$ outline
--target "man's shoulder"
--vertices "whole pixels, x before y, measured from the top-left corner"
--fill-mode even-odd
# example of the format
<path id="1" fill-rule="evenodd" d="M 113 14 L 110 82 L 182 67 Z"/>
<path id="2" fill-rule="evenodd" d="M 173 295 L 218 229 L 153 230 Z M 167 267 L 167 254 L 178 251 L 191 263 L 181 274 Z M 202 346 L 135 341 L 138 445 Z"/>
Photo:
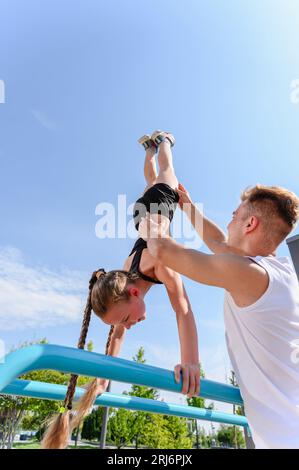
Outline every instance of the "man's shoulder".
<path id="1" fill-rule="evenodd" d="M 225 253 L 216 254 L 212 255 L 214 264 L 216 268 L 220 272 L 223 279 L 223 286 L 231 295 L 237 306 L 243 307 L 249 305 L 254 302 L 267 290 L 269 283 L 269 276 L 267 270 L 259 264 L 251 257 L 226 251 Z"/>
<path id="2" fill-rule="evenodd" d="M 228 290 L 237 306 L 240 307 L 247 307 L 256 302 L 266 293 L 270 283 L 270 278 L 268 270 L 260 264 L 252 257 L 236 255 L 232 255 L 233 262 L 239 264 L 239 276 L 235 277 L 235 281 Z"/>

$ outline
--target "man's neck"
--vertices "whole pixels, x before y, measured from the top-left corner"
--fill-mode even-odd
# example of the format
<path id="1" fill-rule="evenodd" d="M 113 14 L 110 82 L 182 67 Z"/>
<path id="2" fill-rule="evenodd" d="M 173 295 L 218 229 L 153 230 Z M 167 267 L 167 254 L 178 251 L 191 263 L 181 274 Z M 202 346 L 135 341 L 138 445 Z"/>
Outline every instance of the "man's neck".
<path id="1" fill-rule="evenodd" d="M 259 256 L 266 257 L 271 256 L 275 257 L 276 255 L 275 249 L 274 251 L 269 251 L 269 249 L 265 249 L 249 247 L 238 247 L 230 246 L 231 252 L 240 256 L 246 256 L 255 257 Z"/>

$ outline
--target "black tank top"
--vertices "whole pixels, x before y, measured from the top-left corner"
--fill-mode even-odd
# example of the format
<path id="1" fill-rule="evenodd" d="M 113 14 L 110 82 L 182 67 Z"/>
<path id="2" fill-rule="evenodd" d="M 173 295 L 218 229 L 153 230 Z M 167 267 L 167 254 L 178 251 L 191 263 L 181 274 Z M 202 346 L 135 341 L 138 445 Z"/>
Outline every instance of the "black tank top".
<path id="1" fill-rule="evenodd" d="M 144 274 L 139 269 L 142 253 L 145 248 L 147 248 L 147 244 L 146 241 L 141 238 L 138 238 L 134 245 L 134 246 L 129 256 L 130 256 L 135 252 L 129 272 L 134 272 L 138 273 L 141 278 L 146 281 L 149 282 L 157 284 L 163 284 L 163 283 Z"/>

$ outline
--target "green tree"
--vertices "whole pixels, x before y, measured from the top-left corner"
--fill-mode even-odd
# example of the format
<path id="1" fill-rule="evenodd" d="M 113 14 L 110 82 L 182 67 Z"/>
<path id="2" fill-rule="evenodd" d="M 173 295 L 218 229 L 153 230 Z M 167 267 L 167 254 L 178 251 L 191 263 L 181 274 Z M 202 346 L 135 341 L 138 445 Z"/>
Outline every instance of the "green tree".
<path id="1" fill-rule="evenodd" d="M 86 417 L 83 423 L 81 434 L 82 439 L 91 440 L 97 440 L 99 437 L 101 430 L 101 426 L 103 414 L 103 407 L 98 407 L 97 409 L 93 409 L 91 413 Z"/>
<path id="2" fill-rule="evenodd" d="M 46 413 L 59 410 L 57 403 L 52 401 L 37 400 L 32 398 L 27 398 L 18 396 L 6 395 L 0 395 L 0 422 L 2 438 L 1 447 L 11 447 L 18 428 L 24 421 L 24 429 L 37 429 L 34 417 L 36 416 L 38 408 L 41 408 L 41 412 L 37 413 L 42 415 L 44 420 L 46 414 L 41 413 L 46 409 Z M 37 371 L 25 374 L 19 378 L 26 380 L 51 381 L 54 383 L 61 383 L 60 373 L 53 372 L 50 379 L 48 376 L 49 371 Z M 22 348 L 36 343 L 25 342 L 19 347 Z M 42 345 L 47 343 L 46 339 L 43 339 L 37 342 Z M 12 351 L 16 349 L 17 348 L 13 348 Z"/>
<path id="3" fill-rule="evenodd" d="M 159 414 L 151 414 L 143 432 L 143 436 L 141 440 L 141 443 L 148 448 L 154 448 L 158 449 L 162 448 L 167 449 L 167 448 L 174 449 L 192 448 L 192 438 L 189 437 L 187 422 L 186 418 L 180 418 L 176 416 L 172 416 Z"/>
<path id="4" fill-rule="evenodd" d="M 132 439 L 133 439 L 131 430 L 132 418 L 132 412 L 128 410 L 124 409 L 112 409 L 108 424 L 107 431 L 107 439 L 112 443 L 119 449 L 123 447 L 128 446 L 132 443 Z"/>
<path id="5" fill-rule="evenodd" d="M 148 421 L 146 425 L 146 429 L 144 431 L 144 435 L 142 440 L 142 444 L 148 448 L 159 449 L 163 449 L 169 448 L 169 434 L 166 429 L 164 415 L 160 414 L 151 414 Z"/>
<path id="6" fill-rule="evenodd" d="M 142 446 L 153 448 L 192 448 L 192 439 L 189 435 L 188 430 L 187 420 L 182 418 L 139 411 L 132 411 L 124 409 L 110 409 L 110 414 L 107 429 L 107 440 L 112 443 L 118 448 L 134 445 L 136 449 Z M 99 428 L 100 419 L 96 412 L 93 412 L 91 416 L 85 419 L 82 431 L 82 437 L 88 439 L 92 439 L 99 434 L 100 426 Z M 136 385 L 132 385 L 130 391 L 123 393 L 126 395 L 154 400 L 159 399 L 159 393 L 154 388 Z M 143 348 L 141 347 L 133 358 L 134 361 L 142 364 L 146 362 Z M 197 402 L 191 399 L 190 406 L 203 405 L 204 401 Z"/>
<path id="7" fill-rule="evenodd" d="M 60 408 L 63 404 L 63 401 L 56 401 L 43 399 L 29 398 L 23 398 L 23 406 L 26 411 L 26 413 L 23 419 L 22 424 L 23 429 L 31 429 L 39 431 L 37 437 L 40 439 L 46 426 L 46 422 L 49 416 L 58 413 Z M 68 386 L 70 378 L 70 374 L 66 374 L 58 371 L 48 370 L 37 370 L 24 375 L 20 378 L 26 380 L 38 381 L 46 383 L 57 384 Z M 79 376 L 77 386 L 80 387 L 90 381 L 90 378 L 85 376 Z"/>
<path id="8" fill-rule="evenodd" d="M 18 397 L 12 397 L 5 395 L 0 396 L 0 448 L 11 448 L 14 438 L 17 429 L 19 425 L 25 414 L 25 410 L 23 400 Z"/>
<path id="9" fill-rule="evenodd" d="M 211 404 L 207 406 L 204 398 L 200 397 L 190 397 L 192 398 L 187 398 L 187 402 L 188 406 L 190 406 L 209 410 L 214 409 L 214 403 L 212 402 Z M 191 431 L 193 436 L 195 436 L 195 444 L 196 448 L 200 448 L 201 446 L 201 433 L 200 429 L 198 425 L 198 421 L 199 420 L 196 419 L 192 420 L 192 424 Z M 201 366 L 200 371 L 200 376 L 201 378 L 205 378 L 205 373 Z M 205 439 L 205 443 L 206 445 L 206 441 Z"/>
<path id="10" fill-rule="evenodd" d="M 244 410 L 242 406 L 236 406 L 234 403 L 233 406 L 233 414 L 244 416 Z M 229 383 L 234 386 L 238 388 L 238 384 L 236 379 L 235 374 L 233 370 L 232 369 L 229 378 Z M 235 426 L 232 427 L 234 428 L 233 431 L 234 439 L 233 446 L 236 448 L 238 448 L 238 434 L 237 427 Z M 245 427 L 244 429 L 244 437 L 245 435 Z"/>
<path id="11" fill-rule="evenodd" d="M 144 433 L 146 428 L 146 424 L 150 421 L 151 413 L 139 411 L 131 412 L 130 419 L 130 440 L 135 443 L 135 448 L 137 449 L 142 441 L 144 441 Z M 127 395 L 143 398 L 155 400 L 159 399 L 159 393 L 154 389 L 149 387 L 136 385 L 132 384 L 130 392 Z M 137 353 L 133 358 L 133 361 L 144 364 L 146 360 L 144 356 L 144 348 L 140 347 Z"/>
<path id="12" fill-rule="evenodd" d="M 168 431 L 169 439 L 169 443 L 170 447 L 168 448 L 179 449 L 192 448 L 192 439 L 188 436 L 188 432 L 187 419 L 169 415 L 165 415 L 164 417 L 166 430 Z"/>
<path id="13" fill-rule="evenodd" d="M 199 429 L 200 443 L 200 447 L 203 448 L 208 448 L 208 441 L 206 432 L 204 428 L 205 427 L 200 427 Z"/>
<path id="14" fill-rule="evenodd" d="M 206 438 L 207 440 L 208 446 L 209 448 L 214 447 L 216 446 L 216 448 L 219 444 L 217 436 L 217 433 L 215 429 L 215 425 L 211 422 L 211 433 L 208 434 Z"/>
<path id="15" fill-rule="evenodd" d="M 107 433 L 107 439 L 119 448 L 130 445 L 133 443 L 137 449 L 144 440 L 144 432 L 152 414 L 150 413 L 139 411 L 131 411 L 123 409 L 113 410 L 109 419 Z M 154 389 L 146 386 L 132 385 L 129 392 L 123 392 L 124 395 L 135 396 L 135 397 L 151 399 L 155 400 L 159 398 L 158 392 Z M 146 362 L 144 355 L 144 350 L 141 346 L 136 355 L 132 358 L 134 362 L 142 363 Z"/>
<path id="16" fill-rule="evenodd" d="M 217 434 L 217 439 L 219 443 L 224 445 L 227 446 L 238 448 L 244 448 L 245 446 L 245 441 L 243 433 L 240 429 L 239 427 L 228 425 L 221 424 Z"/>
<path id="17" fill-rule="evenodd" d="M 135 448 L 139 448 L 140 446 L 152 448 L 192 448 L 192 441 L 188 435 L 187 419 L 139 411 L 131 411 L 123 409 L 113 410 L 109 419 L 107 433 L 107 439 L 119 448 L 134 444 Z M 132 385 L 130 392 L 123 392 L 127 395 L 154 400 L 159 399 L 159 393 L 154 389 L 146 386 Z M 144 350 L 141 346 L 133 360 L 139 363 L 145 363 Z"/>
<path id="18" fill-rule="evenodd" d="M 59 412 L 63 402 L 59 402 L 51 400 L 39 399 L 8 395 L 0 395 L 0 434 L 1 436 L 0 447 L 11 447 L 16 433 L 21 424 L 24 430 L 38 430 L 37 438 L 40 438 L 45 427 L 45 422 L 48 416 Z M 37 381 L 55 384 L 68 385 L 70 374 L 66 374 L 58 371 L 50 370 L 37 370 L 28 373 L 21 376 L 19 379 Z M 12 350 L 20 349 L 35 344 L 48 344 L 46 337 L 36 342 L 25 342 L 17 348 L 13 348 Z M 90 379 L 89 377 L 81 376 L 78 379 L 78 387 L 86 384 Z M 93 343 L 89 341 L 88 346 L 90 351 L 93 347 Z"/>
<path id="19" fill-rule="evenodd" d="M 142 445 L 148 447 L 152 447 L 154 441 L 156 448 L 191 448 L 192 442 L 188 436 L 187 420 L 175 416 L 161 415 L 145 412 L 137 411 L 132 413 L 131 420 L 131 434 L 130 438 L 135 444 L 135 449 Z M 159 393 L 155 389 L 143 386 L 133 385 L 128 395 L 155 400 L 159 399 Z M 145 363 L 144 350 L 141 346 L 133 360 L 139 363 Z"/>

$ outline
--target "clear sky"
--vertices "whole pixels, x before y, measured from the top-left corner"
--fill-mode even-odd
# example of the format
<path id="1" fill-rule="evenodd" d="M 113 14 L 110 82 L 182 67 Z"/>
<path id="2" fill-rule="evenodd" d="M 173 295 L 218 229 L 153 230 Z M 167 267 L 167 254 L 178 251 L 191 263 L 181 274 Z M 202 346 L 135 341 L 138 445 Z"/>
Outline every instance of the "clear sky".
<path id="1" fill-rule="evenodd" d="M 118 194 L 125 194 L 129 205 L 143 192 L 143 149 L 136 143 L 139 137 L 156 129 L 165 129 L 175 134 L 174 162 L 179 179 L 186 187 L 195 201 L 202 203 L 206 214 L 225 229 L 232 212 L 238 204 L 241 190 L 257 183 L 284 186 L 299 194 L 299 102 L 291 99 L 292 82 L 299 79 L 299 3 L 295 0 L 214 0 L 210 1 L 188 0 L 109 0 L 50 0 L 3 0 L 1 4 L 0 55 L 0 79 L 5 85 L 5 103 L 0 104 L 0 210 L 1 220 L 0 243 L 0 336 L 7 350 L 25 341 L 45 337 L 52 343 L 76 347 L 90 272 L 103 265 L 106 270 L 120 268 L 133 243 L 129 238 L 99 239 L 94 232 L 99 217 L 94 212 L 100 202 L 117 203 Z M 179 362 L 179 347 L 176 322 L 163 287 L 155 286 L 147 297 L 148 320 L 129 330 L 121 356 L 130 359 L 143 345 L 148 363 L 171 369 Z M 225 347 L 222 311 L 223 291 L 185 280 L 198 326 L 202 364 L 208 378 L 224 381 L 230 367 Z M 104 351 L 108 329 L 99 319 L 93 317 L 89 336 L 98 352 Z M 288 255 L 287 247 L 284 243 L 277 254 Z M 114 390 L 123 389 L 116 384 Z"/>

